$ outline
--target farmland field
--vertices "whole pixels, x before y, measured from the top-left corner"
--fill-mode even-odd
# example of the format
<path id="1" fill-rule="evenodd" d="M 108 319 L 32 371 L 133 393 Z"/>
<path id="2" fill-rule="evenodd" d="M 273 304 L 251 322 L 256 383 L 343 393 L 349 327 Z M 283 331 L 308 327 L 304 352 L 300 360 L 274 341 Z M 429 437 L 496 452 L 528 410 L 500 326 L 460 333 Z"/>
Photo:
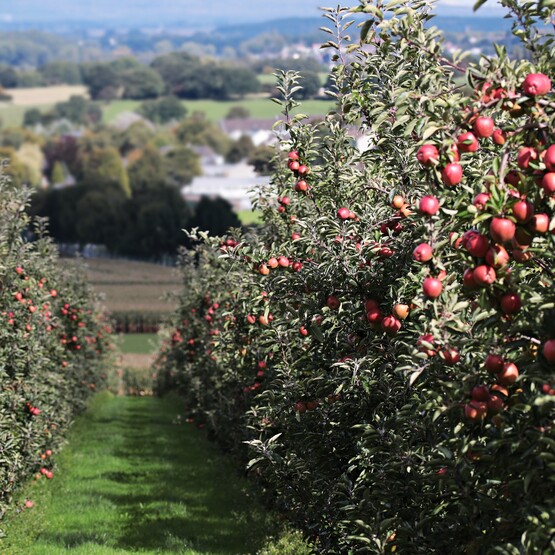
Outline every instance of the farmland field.
<path id="1" fill-rule="evenodd" d="M 173 268 L 148 263 L 114 259 L 92 259 L 86 261 L 87 273 L 90 282 L 96 291 L 105 295 L 105 305 L 110 312 L 137 312 L 141 311 L 150 312 L 169 312 L 174 309 L 175 305 L 162 299 L 165 293 L 179 291 L 181 283 Z"/>
<path id="2" fill-rule="evenodd" d="M 34 106 L 54 104 L 54 103 L 67 101 L 72 96 L 83 96 L 88 97 L 87 87 L 80 85 L 57 85 L 57 86 L 25 88 L 7 89 L 6 91 L 12 98 L 13 105 L 30 107 Z"/>

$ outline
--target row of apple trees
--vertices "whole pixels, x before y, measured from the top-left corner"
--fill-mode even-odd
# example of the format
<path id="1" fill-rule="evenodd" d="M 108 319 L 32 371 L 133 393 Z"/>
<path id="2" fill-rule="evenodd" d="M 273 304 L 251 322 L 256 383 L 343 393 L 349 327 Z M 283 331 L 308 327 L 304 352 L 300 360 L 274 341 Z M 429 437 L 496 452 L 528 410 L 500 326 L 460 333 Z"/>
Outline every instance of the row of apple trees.
<path id="1" fill-rule="evenodd" d="M 334 50 L 335 108 L 322 123 L 310 124 L 302 114 L 291 115 L 297 76 L 288 72 L 280 77 L 284 116 L 277 171 L 258 199 L 265 221 L 261 232 L 210 239 L 199 233 L 197 250 L 183 257 L 184 294 L 158 362 L 158 391 L 177 390 L 184 396 L 191 420 L 210 431 L 225 448 L 249 457 L 248 467 L 285 516 L 305 530 L 320 553 L 403 553 L 407 554 L 552 553 L 555 548 L 555 435 L 553 425 L 555 401 L 555 110 L 552 2 L 502 1 L 514 18 L 513 32 L 527 52 L 526 59 L 510 59 L 504 50 L 464 69 L 461 55 L 444 58 L 440 33 L 434 28 L 428 0 L 393 0 L 376 3 L 364 0 L 353 11 L 365 16 L 356 29 L 348 10 L 327 11 L 330 39 L 326 46 Z M 456 78 L 465 74 L 470 95 Z"/>
<path id="2" fill-rule="evenodd" d="M 29 193 L 12 186 L 8 178 L 0 173 L 0 521 L 8 512 L 23 508 L 12 503 L 14 493 L 21 484 L 36 475 L 36 479 L 52 479 L 55 475 L 55 455 L 65 432 L 75 415 L 84 408 L 86 400 L 99 388 L 106 378 L 104 365 L 105 357 L 109 352 L 110 328 L 95 307 L 95 301 L 84 279 L 76 270 L 72 272 L 64 270 L 58 259 L 56 247 L 44 235 L 39 222 L 35 228 L 26 214 Z M 26 500 L 26 506 L 32 506 L 32 500 Z"/>

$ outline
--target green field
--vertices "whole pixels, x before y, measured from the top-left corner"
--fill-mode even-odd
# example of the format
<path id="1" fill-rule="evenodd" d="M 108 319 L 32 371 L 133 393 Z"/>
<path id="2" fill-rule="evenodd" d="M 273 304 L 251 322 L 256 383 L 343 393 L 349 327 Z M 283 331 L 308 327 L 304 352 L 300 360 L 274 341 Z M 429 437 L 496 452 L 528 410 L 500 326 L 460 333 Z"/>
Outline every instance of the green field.
<path id="1" fill-rule="evenodd" d="M 189 114 L 196 112 L 204 112 L 209 120 L 216 122 L 224 118 L 232 106 L 241 106 L 249 110 L 251 117 L 263 119 L 271 119 L 280 117 L 280 107 L 268 98 L 252 98 L 248 99 L 224 101 L 208 100 L 187 100 L 182 102 L 187 109 Z M 120 113 L 134 110 L 140 105 L 140 101 L 118 100 L 103 106 L 104 121 L 108 123 L 112 122 Z M 303 101 L 301 108 L 297 111 L 310 115 L 325 115 L 333 105 L 333 101 L 311 100 Z"/>
<path id="2" fill-rule="evenodd" d="M 260 211 L 248 210 L 242 210 L 237 213 L 242 225 L 249 225 L 262 223 L 262 214 Z"/>
<path id="3" fill-rule="evenodd" d="M 272 527 L 272 518 L 248 492 L 249 485 L 194 425 L 186 422 L 181 401 L 148 397 L 115 397 L 104 393 L 97 396 L 89 409 L 70 431 L 69 444 L 59 455 L 55 453 L 54 479 L 34 481 L 21 493 L 20 506 L 29 498 L 35 505 L 7 520 L 7 539 L 0 539 L 0 554 L 5 555 L 57 555 L 69 552 L 79 555 L 109 555 L 137 553 L 164 555 L 239 555 L 253 553 L 263 544 Z"/>

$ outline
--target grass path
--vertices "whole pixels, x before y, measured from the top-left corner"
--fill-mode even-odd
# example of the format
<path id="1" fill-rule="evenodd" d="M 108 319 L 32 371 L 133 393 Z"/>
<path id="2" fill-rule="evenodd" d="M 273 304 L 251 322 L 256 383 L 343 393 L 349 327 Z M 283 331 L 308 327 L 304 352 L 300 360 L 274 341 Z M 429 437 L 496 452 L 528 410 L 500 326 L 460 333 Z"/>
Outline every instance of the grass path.
<path id="1" fill-rule="evenodd" d="M 0 554 L 5 555 L 54 555 L 68 553 L 79 555 L 115 555 L 133 553 L 165 555 L 239 555 L 255 553 L 269 532 L 269 515 L 248 495 L 246 483 L 230 469 L 229 464 L 193 425 L 180 422 L 178 415 L 181 407 L 177 400 L 148 397 L 116 397 L 103 393 L 96 397 L 87 413 L 72 428 L 68 446 L 60 453 L 53 481 L 42 479 L 30 485 L 23 495 L 35 504 L 7 522 L 8 539 L 0 540 Z"/>

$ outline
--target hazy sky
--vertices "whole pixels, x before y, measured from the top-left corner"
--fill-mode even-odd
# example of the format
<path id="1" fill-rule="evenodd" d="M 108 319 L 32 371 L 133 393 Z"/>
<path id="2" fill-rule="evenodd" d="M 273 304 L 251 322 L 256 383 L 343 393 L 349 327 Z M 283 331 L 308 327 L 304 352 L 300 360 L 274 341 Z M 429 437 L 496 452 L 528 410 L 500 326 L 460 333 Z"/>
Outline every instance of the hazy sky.
<path id="1" fill-rule="evenodd" d="M 103 18 L 107 23 L 111 20 L 119 24 L 127 19 L 131 22 L 142 20 L 155 24 L 161 14 L 166 21 L 168 18 L 180 21 L 204 21 L 209 25 L 214 22 L 223 23 L 234 23 L 281 18 L 318 16 L 318 7 L 324 5 L 337 6 L 337 0 L 281 0 L 277 1 L 259 0 L 0 0 L 0 19 L 19 21 L 36 21 L 90 20 L 97 21 Z M 437 0 L 438 13 L 453 13 L 457 15 L 471 15 L 474 0 Z M 485 16 L 495 8 L 495 0 L 490 0 L 479 12 Z M 343 0 L 345 5 L 357 6 L 357 0 Z"/>

